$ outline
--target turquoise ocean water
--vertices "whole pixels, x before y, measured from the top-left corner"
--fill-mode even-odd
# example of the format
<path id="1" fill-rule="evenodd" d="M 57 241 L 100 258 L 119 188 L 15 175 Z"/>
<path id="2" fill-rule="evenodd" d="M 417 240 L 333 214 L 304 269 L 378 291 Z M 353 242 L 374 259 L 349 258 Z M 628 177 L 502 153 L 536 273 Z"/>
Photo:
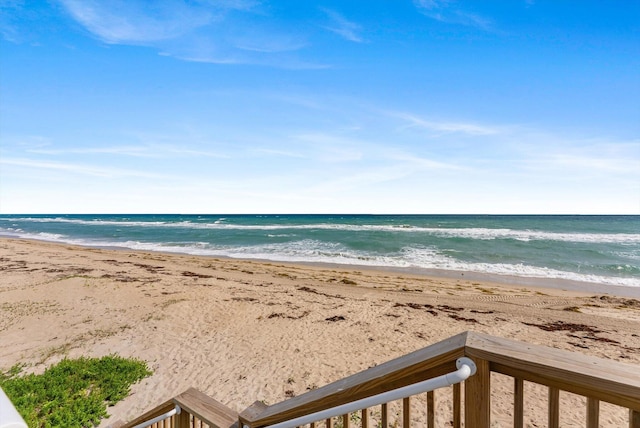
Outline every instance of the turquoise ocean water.
<path id="1" fill-rule="evenodd" d="M 99 247 L 120 247 L 141 250 L 164 251 L 200 255 L 281 261 L 373 266 L 418 271 L 436 270 L 547 279 L 561 279 L 608 285 L 640 287 L 640 216 L 485 216 L 457 215 L 146 215 L 0 215 L 0 235 L 52 241 Z"/>

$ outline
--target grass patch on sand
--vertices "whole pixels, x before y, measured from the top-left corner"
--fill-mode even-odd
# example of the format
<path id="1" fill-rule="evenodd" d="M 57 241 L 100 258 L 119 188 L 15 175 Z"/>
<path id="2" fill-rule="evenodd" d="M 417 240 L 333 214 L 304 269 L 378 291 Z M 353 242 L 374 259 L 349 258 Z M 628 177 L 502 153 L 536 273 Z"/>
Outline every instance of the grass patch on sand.
<path id="1" fill-rule="evenodd" d="M 33 374 L 21 375 L 23 366 L 17 365 L 5 373 L 0 373 L 0 385 L 30 427 L 80 427 L 97 426 L 101 419 L 108 416 L 106 407 L 111 406 L 125 398 L 130 393 L 130 386 L 151 374 L 144 361 L 111 355 L 100 358 L 92 358 L 66 359 L 48 369 L 42 374 Z"/>

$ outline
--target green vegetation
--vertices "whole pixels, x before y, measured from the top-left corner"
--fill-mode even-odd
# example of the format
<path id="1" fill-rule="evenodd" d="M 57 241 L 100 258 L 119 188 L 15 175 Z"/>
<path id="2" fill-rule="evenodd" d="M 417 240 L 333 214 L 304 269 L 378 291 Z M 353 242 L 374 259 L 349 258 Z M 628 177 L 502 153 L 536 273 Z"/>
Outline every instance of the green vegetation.
<path id="1" fill-rule="evenodd" d="M 108 416 L 106 410 L 107 405 L 112 405 L 125 398 L 129 393 L 130 386 L 151 374 L 145 362 L 134 359 L 127 359 L 112 355 L 99 358 L 82 358 L 71 360 L 66 359 L 48 369 L 41 375 L 30 374 L 21 376 L 23 366 L 17 365 L 5 373 L 0 373 L 0 385 L 22 416 L 29 427 L 84 427 L 97 426 L 101 418 Z"/>

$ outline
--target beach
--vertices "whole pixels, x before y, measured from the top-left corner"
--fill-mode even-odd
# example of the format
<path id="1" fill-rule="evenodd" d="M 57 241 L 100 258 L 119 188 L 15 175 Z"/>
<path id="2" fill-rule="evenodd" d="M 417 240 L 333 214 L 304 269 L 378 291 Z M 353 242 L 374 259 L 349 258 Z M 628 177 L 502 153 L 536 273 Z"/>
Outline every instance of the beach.
<path id="1" fill-rule="evenodd" d="M 466 331 L 474 331 L 627 363 L 640 366 L 640 300 L 613 294 L 614 288 L 584 291 L 514 285 L 460 277 L 437 277 L 350 266 L 324 266 L 138 251 L 93 248 L 33 240 L 0 238 L 0 369 L 7 370 L 15 364 L 25 364 L 25 372 L 40 372 L 65 357 L 117 355 L 143 359 L 153 371 L 152 376 L 133 386 L 131 395 L 110 409 L 104 427 L 116 420 L 127 421 L 192 386 L 239 412 L 257 400 L 273 404 Z M 623 426 L 627 413 L 621 409 L 602 404 L 601 426 Z M 572 408 L 562 412 L 562 426 L 582 426 L 583 410 Z M 508 404 L 498 402 L 493 416 L 498 426 L 508 419 Z M 540 407 L 545 416 L 545 394 L 530 394 L 526 406 Z M 449 415 L 438 413 L 439 426 L 446 426 Z M 446 400 L 440 400 L 438 410 L 446 410 Z M 535 409 L 527 416 L 538 417 Z"/>

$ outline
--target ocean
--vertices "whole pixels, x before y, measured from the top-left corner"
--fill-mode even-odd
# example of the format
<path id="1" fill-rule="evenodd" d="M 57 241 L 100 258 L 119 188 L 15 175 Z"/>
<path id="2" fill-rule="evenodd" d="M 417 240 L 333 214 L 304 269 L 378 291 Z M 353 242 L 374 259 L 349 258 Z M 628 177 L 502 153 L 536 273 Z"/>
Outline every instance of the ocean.
<path id="1" fill-rule="evenodd" d="M 0 235 L 67 243 L 93 247 L 115 247 L 132 249 L 248 259 L 377 267 L 421 273 L 469 274 L 554 280 L 563 280 L 628 287 L 640 287 L 640 216 L 410 215 L 0 215 Z"/>

